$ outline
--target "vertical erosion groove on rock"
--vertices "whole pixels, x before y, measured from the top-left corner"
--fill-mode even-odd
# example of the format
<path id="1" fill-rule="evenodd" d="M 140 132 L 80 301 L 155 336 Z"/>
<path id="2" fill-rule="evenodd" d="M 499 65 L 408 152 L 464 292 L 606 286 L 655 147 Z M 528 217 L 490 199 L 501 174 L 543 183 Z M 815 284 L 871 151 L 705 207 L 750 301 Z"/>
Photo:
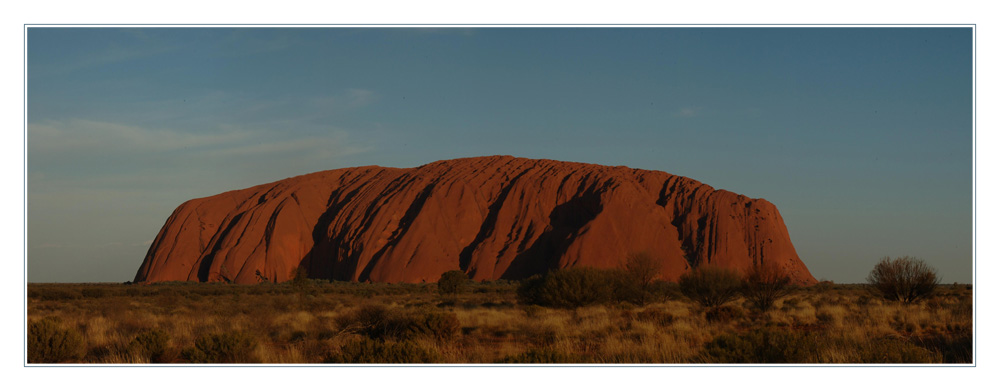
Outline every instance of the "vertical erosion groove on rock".
<path id="1" fill-rule="evenodd" d="M 368 166 L 319 172 L 185 202 L 175 210 L 157 235 L 136 275 L 135 282 L 179 281 L 280 282 L 292 279 L 300 268 L 311 278 L 382 282 L 434 282 L 446 271 L 460 269 L 476 280 L 519 279 L 555 268 L 583 266 L 602 268 L 622 267 L 629 254 L 644 252 L 659 260 L 659 277 L 673 281 L 690 268 L 710 264 L 742 270 L 757 262 L 773 265 L 788 273 L 796 283 L 806 285 L 816 282 L 795 251 L 776 206 L 763 199 L 754 199 L 663 172 L 547 160 L 494 156 L 441 161 L 410 169 Z"/>

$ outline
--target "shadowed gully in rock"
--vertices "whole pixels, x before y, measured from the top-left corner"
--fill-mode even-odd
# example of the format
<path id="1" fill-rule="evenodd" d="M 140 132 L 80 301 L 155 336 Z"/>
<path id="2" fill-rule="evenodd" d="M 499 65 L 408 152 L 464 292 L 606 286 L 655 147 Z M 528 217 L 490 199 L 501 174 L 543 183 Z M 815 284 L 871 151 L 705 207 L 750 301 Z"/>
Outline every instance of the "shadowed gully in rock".
<path id="1" fill-rule="evenodd" d="M 558 161 L 494 156 L 440 161 L 409 169 L 368 166 L 319 172 L 185 202 L 176 209 L 156 237 L 136 275 L 135 282 L 178 281 L 282 282 L 293 278 L 300 266 L 310 278 L 382 282 L 433 282 L 445 271 L 460 269 L 476 280 L 519 279 L 551 269 L 584 266 L 603 268 L 622 267 L 629 253 L 646 252 L 660 261 L 660 277 L 674 281 L 687 270 L 707 263 L 744 271 L 756 262 L 774 265 L 789 274 L 796 283 L 807 285 L 816 281 L 796 254 L 778 209 L 766 200 L 754 199 L 663 172 Z"/>

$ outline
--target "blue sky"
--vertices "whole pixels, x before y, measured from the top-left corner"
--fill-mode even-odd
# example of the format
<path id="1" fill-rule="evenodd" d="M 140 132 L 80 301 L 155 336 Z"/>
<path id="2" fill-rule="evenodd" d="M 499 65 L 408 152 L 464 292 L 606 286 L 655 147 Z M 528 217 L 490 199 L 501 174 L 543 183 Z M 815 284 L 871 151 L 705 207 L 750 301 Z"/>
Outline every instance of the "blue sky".
<path id="1" fill-rule="evenodd" d="M 972 281 L 972 30 L 967 28 L 438 28 L 430 29 L 30 28 L 28 36 L 28 279 L 32 282 L 124 281 L 132 278 L 154 236 L 174 208 L 186 200 L 320 170 L 365 165 L 412 167 L 440 159 L 497 154 L 586 162 L 666 171 L 749 196 L 768 199 L 779 207 L 800 257 L 818 279 L 860 283 L 880 257 L 910 255 L 925 259 L 947 283 Z"/>

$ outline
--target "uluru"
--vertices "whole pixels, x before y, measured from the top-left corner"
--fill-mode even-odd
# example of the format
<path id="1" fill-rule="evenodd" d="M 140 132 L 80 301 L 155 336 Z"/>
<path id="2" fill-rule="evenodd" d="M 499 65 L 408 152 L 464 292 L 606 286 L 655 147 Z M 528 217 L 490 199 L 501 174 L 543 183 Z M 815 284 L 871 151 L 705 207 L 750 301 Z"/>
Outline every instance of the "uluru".
<path id="1" fill-rule="evenodd" d="M 717 189 L 692 179 L 663 172 L 613 166 L 498 156 L 443 160 L 412 168 L 368 166 L 318 172 L 184 202 L 171 214 L 155 238 L 135 276 L 134 282 L 188 281 L 249 283 L 286 281 L 303 272 L 310 278 L 368 282 L 434 282 L 446 271 L 460 269 L 474 280 L 521 279 L 553 269 L 586 266 L 600 268 L 620 268 L 630 254 L 644 252 L 660 261 L 660 278 L 671 281 L 700 264 L 745 270 L 755 263 L 770 264 L 786 272 L 796 284 L 807 285 L 817 282 L 796 253 L 778 209 L 768 201 Z"/>

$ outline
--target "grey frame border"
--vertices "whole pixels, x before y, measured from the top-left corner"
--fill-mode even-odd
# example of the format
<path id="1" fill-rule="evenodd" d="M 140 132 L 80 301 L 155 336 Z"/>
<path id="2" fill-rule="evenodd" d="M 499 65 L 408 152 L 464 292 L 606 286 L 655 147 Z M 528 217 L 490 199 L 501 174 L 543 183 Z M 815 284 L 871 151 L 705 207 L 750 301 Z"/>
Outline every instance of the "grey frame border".
<path id="1" fill-rule="evenodd" d="M 714 368 L 741 367 L 789 368 L 849 368 L 853 367 L 900 368 L 930 367 L 935 368 L 976 368 L 978 354 L 976 333 L 978 329 L 975 315 L 977 311 L 976 290 L 977 283 L 976 206 L 977 173 L 976 168 L 977 95 L 976 81 L 977 77 L 977 44 L 975 23 L 899 24 L 663 24 L 480 24 L 148 24 L 40 24 L 24 23 L 23 28 L 23 178 L 23 248 L 24 253 L 23 298 L 23 367 L 82 367 L 105 368 L 112 367 L 137 368 L 144 367 L 165 368 L 206 367 L 290 368 L 294 367 L 337 368 L 367 367 L 382 368 L 404 367 L 433 368 L 463 368 L 486 367 L 511 368 L 566 368 L 589 367 L 626 368 L 658 368 L 683 367 Z M 923 27 L 950 28 L 971 28 L 972 36 L 972 162 L 973 184 L 972 188 L 973 302 L 973 364 L 706 364 L 474 364 L 209 364 L 205 365 L 189 364 L 28 364 L 27 359 L 27 230 L 27 143 L 28 139 L 27 126 L 28 101 L 27 89 L 28 53 L 28 28 L 73 28 L 77 27 L 102 28 L 133 27 L 164 28 L 364 28 L 464 27 L 477 28 L 701 28 L 821 28 L 825 27 L 848 28 L 919 28 Z"/>

